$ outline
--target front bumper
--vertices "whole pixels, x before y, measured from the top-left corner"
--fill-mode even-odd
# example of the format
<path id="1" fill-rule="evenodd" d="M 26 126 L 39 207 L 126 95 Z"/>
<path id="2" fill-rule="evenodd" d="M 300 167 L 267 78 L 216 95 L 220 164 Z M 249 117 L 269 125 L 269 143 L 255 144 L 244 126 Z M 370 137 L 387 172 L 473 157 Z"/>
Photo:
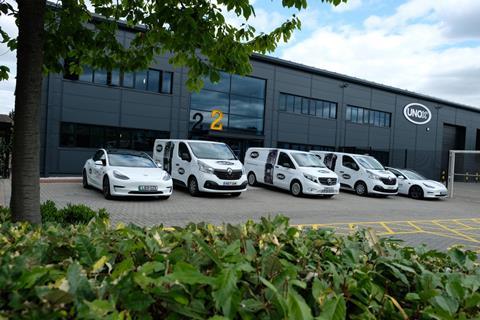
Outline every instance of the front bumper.
<path id="1" fill-rule="evenodd" d="M 307 179 L 305 179 L 303 183 L 303 193 L 307 195 L 334 195 L 339 194 L 340 188 L 340 184 L 338 183 L 335 185 L 329 186 L 318 183 L 313 182 Z"/>
<path id="2" fill-rule="evenodd" d="M 219 179 L 216 175 L 212 174 L 204 173 L 200 173 L 197 178 L 200 192 L 204 192 L 217 193 L 222 193 L 243 192 L 247 190 L 247 178 L 244 173 L 238 180 L 225 180 Z"/>
<path id="3" fill-rule="evenodd" d="M 430 190 L 426 189 L 424 192 L 424 198 L 446 198 L 448 195 L 448 190 L 444 189 L 445 190 Z"/>
<path id="4" fill-rule="evenodd" d="M 110 184 L 111 192 L 112 196 L 143 196 L 147 197 L 156 196 L 171 196 L 173 188 L 173 184 L 172 180 L 160 181 L 135 181 L 121 180 L 113 178 L 114 179 L 110 179 L 111 185 Z M 140 191 L 140 186 L 156 186 L 156 190 L 146 191 Z"/>
<path id="5" fill-rule="evenodd" d="M 373 194 L 386 195 L 397 195 L 398 193 L 398 186 L 391 186 L 375 185 L 373 189 L 368 191 Z"/>

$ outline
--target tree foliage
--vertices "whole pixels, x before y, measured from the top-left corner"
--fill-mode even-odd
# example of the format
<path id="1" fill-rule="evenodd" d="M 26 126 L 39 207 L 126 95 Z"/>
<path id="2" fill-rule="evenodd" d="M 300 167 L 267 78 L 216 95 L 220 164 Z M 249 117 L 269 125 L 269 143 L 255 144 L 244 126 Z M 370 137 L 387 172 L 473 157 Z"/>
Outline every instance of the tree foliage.
<path id="1" fill-rule="evenodd" d="M 300 19 L 294 14 L 269 33 L 257 33 L 254 27 L 248 23 L 255 15 L 255 10 L 248 0 L 125 0 L 121 1 L 107 0 L 63 0 L 47 6 L 45 17 L 44 72 L 62 72 L 64 67 L 62 61 L 67 61 L 70 73 L 81 74 L 83 65 L 88 65 L 94 68 L 110 70 L 121 67 L 125 72 L 146 68 L 156 56 L 167 53 L 172 54 L 168 62 L 178 67 L 187 66 L 189 70 L 187 85 L 192 89 L 197 89 L 202 86 L 202 77 L 207 76 L 213 81 L 219 80 L 219 70 L 244 75 L 251 71 L 249 57 L 253 52 L 266 53 L 274 51 L 280 41 L 288 41 L 295 30 L 301 27 Z M 118 28 L 130 28 L 135 34 L 128 46 L 124 46 L 118 37 Z M 282 7 L 303 10 L 307 8 L 307 0 L 282 0 Z M 224 15 L 228 12 L 233 13 L 244 22 L 240 27 L 229 24 Z M 18 15 L 8 2 L 0 2 L 0 10 L 2 14 Z M 13 51 L 16 47 L 16 40 L 0 30 L 3 40 Z M 9 70 L 4 65 L 0 70 L 0 78 L 6 79 Z M 320 0 L 336 5 L 347 0 Z"/>

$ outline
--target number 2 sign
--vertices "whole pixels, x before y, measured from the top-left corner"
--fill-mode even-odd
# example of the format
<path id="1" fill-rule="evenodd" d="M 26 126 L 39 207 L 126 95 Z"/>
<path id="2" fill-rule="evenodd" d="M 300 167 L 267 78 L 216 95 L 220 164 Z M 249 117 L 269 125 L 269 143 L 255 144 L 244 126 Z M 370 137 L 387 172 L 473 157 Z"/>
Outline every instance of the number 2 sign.
<path id="1" fill-rule="evenodd" d="M 224 116 L 223 112 L 217 109 L 213 109 L 210 114 L 212 119 L 213 119 L 212 123 L 210 125 L 210 130 L 218 131 L 222 131 L 223 129 L 223 125 L 222 120 Z M 191 130 L 200 129 L 199 127 L 202 123 L 204 119 L 204 117 L 202 113 L 198 112 L 193 115 L 193 120 L 196 120 Z"/>

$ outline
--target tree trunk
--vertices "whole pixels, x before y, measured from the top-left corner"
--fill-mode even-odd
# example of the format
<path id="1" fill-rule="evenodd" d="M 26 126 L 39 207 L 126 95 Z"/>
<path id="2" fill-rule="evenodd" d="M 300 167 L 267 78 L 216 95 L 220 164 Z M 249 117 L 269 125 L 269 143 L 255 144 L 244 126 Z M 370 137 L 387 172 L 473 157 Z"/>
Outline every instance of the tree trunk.
<path id="1" fill-rule="evenodd" d="M 15 100 L 15 111 L 12 162 L 12 191 L 10 205 L 12 212 L 12 220 L 17 221 L 29 221 L 35 223 L 41 223 L 40 206 L 40 188 L 39 184 L 40 170 L 40 105 L 41 97 L 44 38 L 44 17 L 46 0 L 17 0 L 18 6 L 18 27 L 19 31 L 17 49 L 17 70 Z"/>

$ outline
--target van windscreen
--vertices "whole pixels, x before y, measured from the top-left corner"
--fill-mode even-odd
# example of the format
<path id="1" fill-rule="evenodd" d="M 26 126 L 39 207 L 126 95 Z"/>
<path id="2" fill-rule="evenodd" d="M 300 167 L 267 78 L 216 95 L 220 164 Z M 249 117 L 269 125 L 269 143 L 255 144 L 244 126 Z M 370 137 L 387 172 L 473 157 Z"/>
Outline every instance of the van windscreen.
<path id="1" fill-rule="evenodd" d="M 363 167 L 367 169 L 378 170 L 385 170 L 383 166 L 374 158 L 369 156 L 356 156 L 355 158 L 359 164 Z"/>
<path id="2" fill-rule="evenodd" d="M 312 154 L 306 153 L 293 152 L 292 155 L 295 160 L 300 167 L 314 167 L 325 168 L 325 166 L 321 159 L 316 156 Z"/>
<path id="3" fill-rule="evenodd" d="M 223 144 L 215 143 L 193 142 L 188 142 L 195 156 L 200 159 L 224 160 L 236 160 L 235 156 L 227 145 Z"/>

